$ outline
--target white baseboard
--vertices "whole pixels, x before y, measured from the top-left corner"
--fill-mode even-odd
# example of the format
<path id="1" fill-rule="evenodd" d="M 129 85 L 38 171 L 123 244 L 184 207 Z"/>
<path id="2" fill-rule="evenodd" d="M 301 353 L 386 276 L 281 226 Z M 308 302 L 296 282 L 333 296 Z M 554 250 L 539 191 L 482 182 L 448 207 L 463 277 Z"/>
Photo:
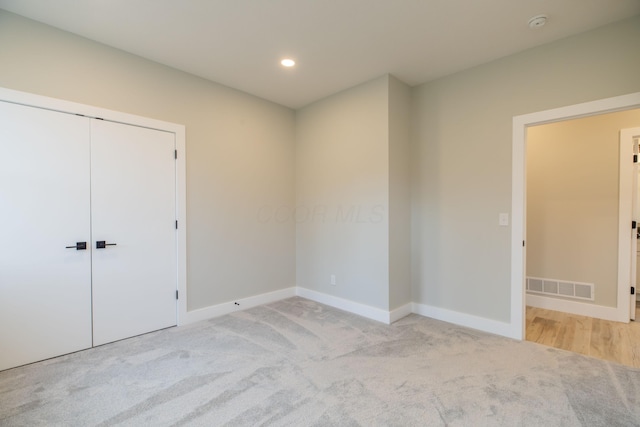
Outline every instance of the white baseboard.
<path id="1" fill-rule="evenodd" d="M 296 287 L 296 291 L 298 296 L 317 302 L 358 315 L 387 324 L 391 324 L 391 313 L 387 311 L 338 297 L 300 287 Z"/>
<path id="2" fill-rule="evenodd" d="M 518 339 L 518 333 L 514 332 L 511 324 L 497 321 L 450 310 L 417 303 L 409 303 L 391 311 L 387 311 L 377 308 L 338 297 L 300 287 L 291 287 L 285 289 L 232 301 L 187 312 L 184 321 L 180 322 L 180 326 L 220 316 L 234 312 L 292 297 L 296 295 L 320 303 L 371 319 L 387 324 L 390 324 L 412 313 L 455 324 L 495 334 Z"/>
<path id="3" fill-rule="evenodd" d="M 510 323 L 507 323 L 468 314 L 418 303 L 412 303 L 412 312 L 423 316 L 474 329 L 494 334 L 516 339 L 521 339 Z"/>
<path id="4" fill-rule="evenodd" d="M 390 323 L 396 322 L 398 320 L 412 313 L 412 303 L 408 303 L 404 305 L 389 312 L 389 317 Z"/>
<path id="5" fill-rule="evenodd" d="M 620 319 L 619 312 L 616 307 L 609 307 L 579 302 L 547 297 L 539 295 L 526 294 L 526 305 L 528 306 L 563 312 L 606 320 L 628 322 L 630 319 Z"/>
<path id="6" fill-rule="evenodd" d="M 179 324 L 184 325 L 220 316 L 234 312 L 269 303 L 296 296 L 296 287 L 292 287 L 284 289 L 232 301 L 187 312 L 184 321 Z"/>

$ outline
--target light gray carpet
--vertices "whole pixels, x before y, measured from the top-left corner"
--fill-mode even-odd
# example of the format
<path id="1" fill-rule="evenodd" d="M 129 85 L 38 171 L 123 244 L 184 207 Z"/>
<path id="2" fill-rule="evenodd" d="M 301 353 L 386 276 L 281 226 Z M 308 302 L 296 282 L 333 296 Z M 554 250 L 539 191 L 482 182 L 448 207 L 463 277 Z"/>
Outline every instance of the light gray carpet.
<path id="1" fill-rule="evenodd" d="M 144 426 L 290 425 L 295 426 L 339 425 L 454 426 L 640 426 L 640 370 L 526 342 L 519 342 L 414 315 L 388 326 L 300 298 L 293 298 L 183 327 L 169 329 L 0 373 L 0 426 L 109 426 L 113 425 Z"/>

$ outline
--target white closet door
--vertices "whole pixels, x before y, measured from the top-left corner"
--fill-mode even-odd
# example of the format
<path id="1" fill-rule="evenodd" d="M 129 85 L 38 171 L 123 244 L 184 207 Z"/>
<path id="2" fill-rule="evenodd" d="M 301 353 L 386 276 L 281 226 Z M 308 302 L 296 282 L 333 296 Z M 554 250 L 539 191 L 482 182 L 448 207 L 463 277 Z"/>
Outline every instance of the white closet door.
<path id="1" fill-rule="evenodd" d="M 78 116 L 4 102 L 0 102 L 0 252 L 0 370 L 25 364 L 91 347 L 91 310 L 90 192 L 89 150 L 90 120 Z M 75 246 L 77 242 L 87 242 L 87 250 L 77 250 L 65 246 Z"/>
<path id="2" fill-rule="evenodd" d="M 92 119 L 91 142 L 91 177 L 93 272 L 93 343 L 97 345 L 176 325 L 177 258 L 175 220 L 175 137 L 172 133 Z M 106 248 L 96 249 L 96 243 L 104 240 Z"/>

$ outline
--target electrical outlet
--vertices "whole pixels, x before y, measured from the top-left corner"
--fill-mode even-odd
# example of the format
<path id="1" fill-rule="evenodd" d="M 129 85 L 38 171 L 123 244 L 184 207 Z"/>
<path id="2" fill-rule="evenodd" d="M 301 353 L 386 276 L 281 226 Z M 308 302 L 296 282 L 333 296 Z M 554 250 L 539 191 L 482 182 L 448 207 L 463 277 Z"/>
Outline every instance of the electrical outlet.
<path id="1" fill-rule="evenodd" d="M 334 286 L 336 285 L 336 276 L 332 274 L 330 277 L 330 284 Z"/>

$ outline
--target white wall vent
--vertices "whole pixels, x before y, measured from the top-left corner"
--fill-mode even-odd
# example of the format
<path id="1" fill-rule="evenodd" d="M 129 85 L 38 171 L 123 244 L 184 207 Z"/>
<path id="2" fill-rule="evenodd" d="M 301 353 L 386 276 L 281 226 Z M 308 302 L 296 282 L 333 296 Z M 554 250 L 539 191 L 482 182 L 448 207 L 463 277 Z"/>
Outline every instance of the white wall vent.
<path id="1" fill-rule="evenodd" d="M 590 283 L 576 282 L 572 282 L 545 278 L 527 277 L 526 280 L 526 289 L 528 293 L 559 296 L 584 300 L 594 300 L 594 284 Z"/>

